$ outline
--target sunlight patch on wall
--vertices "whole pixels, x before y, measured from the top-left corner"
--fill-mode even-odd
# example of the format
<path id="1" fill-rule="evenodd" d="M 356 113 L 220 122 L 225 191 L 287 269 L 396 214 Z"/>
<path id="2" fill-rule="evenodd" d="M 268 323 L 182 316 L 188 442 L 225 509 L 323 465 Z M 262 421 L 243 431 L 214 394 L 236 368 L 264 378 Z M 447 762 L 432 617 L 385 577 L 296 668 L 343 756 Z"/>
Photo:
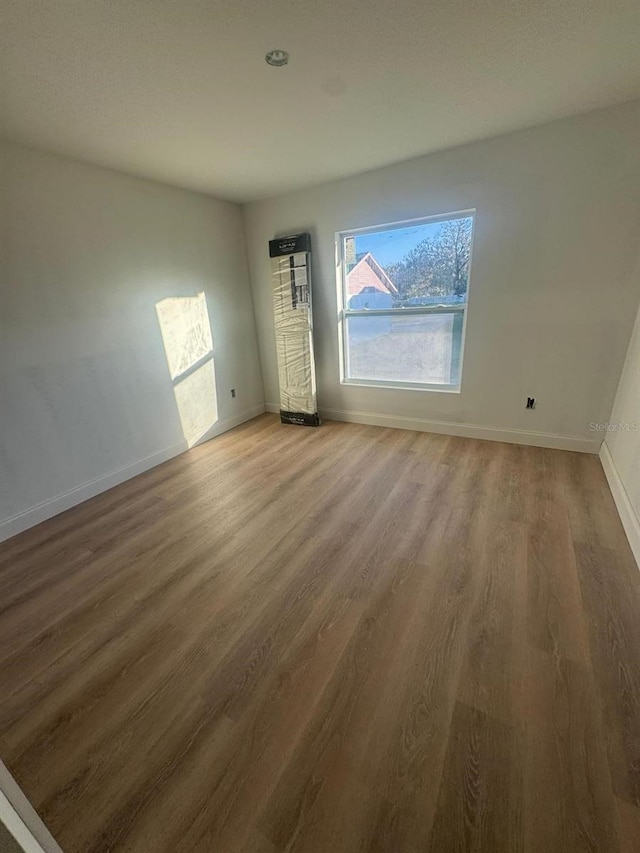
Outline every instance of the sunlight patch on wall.
<path id="1" fill-rule="evenodd" d="M 201 292 L 196 297 L 172 297 L 163 300 L 156 305 L 163 341 L 171 378 L 175 379 L 214 350 L 205 294 Z"/>
<path id="2" fill-rule="evenodd" d="M 218 409 L 212 336 L 205 295 L 202 291 L 195 297 L 170 297 L 156 304 L 156 310 L 163 340 L 166 357 L 184 437 L 190 447 L 199 441 L 218 421 Z"/>
<path id="3" fill-rule="evenodd" d="M 174 386 L 174 392 L 184 436 L 190 447 L 196 442 L 217 422 L 218 418 L 214 364 L 212 359 L 207 361 L 196 370 L 188 375 Z"/>

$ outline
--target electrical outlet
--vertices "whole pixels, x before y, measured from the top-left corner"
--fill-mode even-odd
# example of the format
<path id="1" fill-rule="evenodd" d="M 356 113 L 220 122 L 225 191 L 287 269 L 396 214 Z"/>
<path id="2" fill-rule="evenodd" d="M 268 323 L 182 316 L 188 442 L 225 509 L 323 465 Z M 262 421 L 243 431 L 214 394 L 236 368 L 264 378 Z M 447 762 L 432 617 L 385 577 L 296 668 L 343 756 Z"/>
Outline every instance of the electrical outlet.
<path id="1" fill-rule="evenodd" d="M 231 397 L 234 398 L 236 397 L 236 391 L 235 389 L 231 389 Z"/>
<path id="2" fill-rule="evenodd" d="M 534 397 L 527 397 L 526 408 L 529 409 L 535 409 L 536 403 L 536 401 Z"/>

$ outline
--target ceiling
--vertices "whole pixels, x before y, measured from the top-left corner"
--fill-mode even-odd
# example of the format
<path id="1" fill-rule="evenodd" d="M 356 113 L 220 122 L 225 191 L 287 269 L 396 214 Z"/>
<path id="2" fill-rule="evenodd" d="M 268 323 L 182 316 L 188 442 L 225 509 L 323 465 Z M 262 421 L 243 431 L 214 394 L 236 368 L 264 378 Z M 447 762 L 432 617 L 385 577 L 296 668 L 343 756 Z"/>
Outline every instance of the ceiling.
<path id="1" fill-rule="evenodd" d="M 0 0 L 0 134 L 6 138 L 138 175 L 241 202 L 363 171 L 440 149 L 640 96 L 640 0 L 321 0 Z M 288 49 L 292 58 L 285 68 L 269 68 L 263 57 L 272 48 Z"/>

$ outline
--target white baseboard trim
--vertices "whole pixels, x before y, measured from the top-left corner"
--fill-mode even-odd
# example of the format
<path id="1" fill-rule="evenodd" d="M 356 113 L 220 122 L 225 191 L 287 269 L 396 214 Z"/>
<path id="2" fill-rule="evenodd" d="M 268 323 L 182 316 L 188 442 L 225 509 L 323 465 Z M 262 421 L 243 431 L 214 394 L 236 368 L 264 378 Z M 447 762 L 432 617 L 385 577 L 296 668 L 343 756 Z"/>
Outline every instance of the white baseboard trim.
<path id="1" fill-rule="evenodd" d="M 192 446 L 197 446 L 258 416 L 266 411 L 266 407 L 264 402 L 254 407 L 230 418 L 218 422 L 194 443 Z"/>
<path id="2" fill-rule="evenodd" d="M 25 795 L 15 781 L 4 764 L 0 760 L 0 818 L 10 832 L 19 843 L 25 853 L 64 853 L 61 849 Z"/>
<path id="3" fill-rule="evenodd" d="M 601 439 L 592 440 L 540 432 L 515 430 L 441 421 L 436 421 L 367 412 L 320 408 L 320 416 L 328 420 L 332 420 L 378 426 L 420 431 L 463 437 L 557 449 L 597 454 L 600 449 Z M 278 404 L 266 403 L 266 410 L 270 412 L 279 412 Z"/>
<path id="4" fill-rule="evenodd" d="M 169 460 L 189 449 L 187 441 L 183 440 L 175 444 L 128 465 L 76 487 L 15 515 L 0 521 L 0 543 L 109 489 Z M 233 428 L 265 412 L 265 404 L 261 404 L 232 417 L 219 422 L 197 442 L 199 444 Z"/>
<path id="5" fill-rule="evenodd" d="M 136 462 L 94 479 L 23 511 L 0 522 L 0 542 L 13 536 L 71 508 L 179 454 L 187 449 L 187 445 L 185 441 L 157 452 Z"/>
<path id="6" fill-rule="evenodd" d="M 632 505 L 620 474 L 605 439 L 600 450 L 600 459 L 619 515 L 636 562 L 640 568 L 640 521 L 637 516 Z"/>

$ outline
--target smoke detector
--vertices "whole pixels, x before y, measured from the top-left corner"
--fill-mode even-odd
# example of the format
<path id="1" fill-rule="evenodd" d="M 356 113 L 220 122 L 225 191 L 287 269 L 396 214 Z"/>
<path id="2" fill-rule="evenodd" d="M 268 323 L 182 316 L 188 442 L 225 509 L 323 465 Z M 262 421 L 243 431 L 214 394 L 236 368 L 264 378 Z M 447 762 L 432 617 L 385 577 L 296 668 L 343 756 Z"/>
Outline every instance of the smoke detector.
<path id="1" fill-rule="evenodd" d="M 289 61 L 289 54 L 287 51 L 279 49 L 275 49 L 268 52 L 265 57 L 267 64 L 276 67 L 281 67 L 287 65 Z"/>

